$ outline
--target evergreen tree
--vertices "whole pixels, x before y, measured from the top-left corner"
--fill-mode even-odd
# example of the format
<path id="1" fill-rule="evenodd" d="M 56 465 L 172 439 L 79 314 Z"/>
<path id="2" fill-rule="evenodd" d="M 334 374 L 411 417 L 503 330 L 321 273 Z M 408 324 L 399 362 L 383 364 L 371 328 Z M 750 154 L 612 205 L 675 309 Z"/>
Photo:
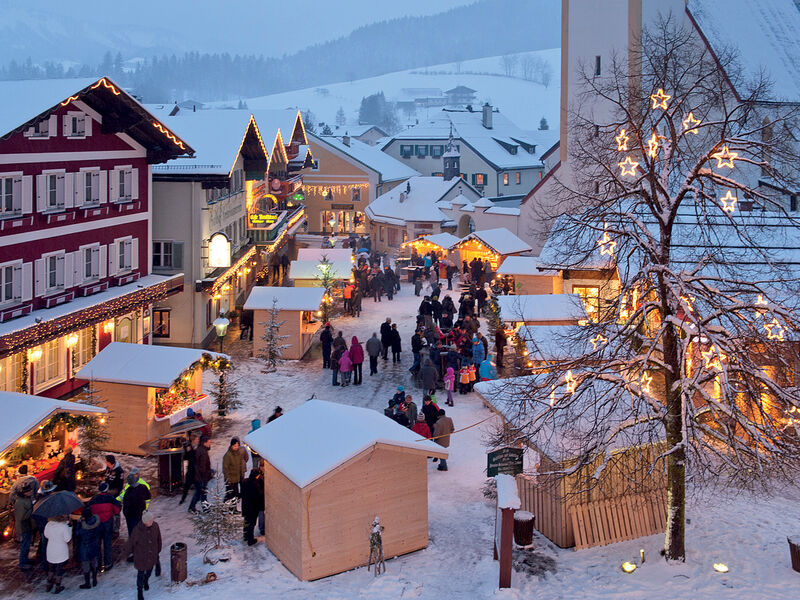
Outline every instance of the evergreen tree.
<path id="1" fill-rule="evenodd" d="M 344 126 L 346 123 L 346 116 L 344 110 L 342 106 L 340 106 L 336 114 L 335 121 L 338 126 Z"/>
<path id="2" fill-rule="evenodd" d="M 189 515 L 193 528 L 193 537 L 204 552 L 222 547 L 224 543 L 232 542 L 241 535 L 242 527 L 241 514 L 237 511 L 236 498 L 225 501 L 225 492 L 217 478 L 213 487 L 208 487 L 206 500 L 201 503 L 200 510 Z"/>
<path id="3" fill-rule="evenodd" d="M 80 446 L 86 455 L 90 470 L 96 458 L 100 456 L 108 441 L 109 437 L 106 426 L 108 417 L 89 417 L 84 425 L 79 429 L 79 440 Z M 90 380 L 82 395 L 81 402 L 93 406 L 103 407 L 105 403 L 100 394 L 95 384 L 94 380 Z"/>
<path id="4" fill-rule="evenodd" d="M 217 407 L 219 416 L 224 416 L 231 411 L 239 408 L 242 404 L 239 395 L 236 380 L 230 378 L 232 369 L 225 371 L 220 371 L 218 379 L 212 383 L 211 395 Z"/>
<path id="5" fill-rule="evenodd" d="M 312 133 L 316 133 L 316 117 L 310 109 L 306 109 L 306 110 L 302 112 L 302 117 L 305 129 Z"/>
<path id="6" fill-rule="evenodd" d="M 333 291 L 336 281 L 336 273 L 333 271 L 332 264 L 324 253 L 318 267 L 320 274 L 315 277 L 319 282 L 320 286 L 324 288 L 325 292 L 323 296 L 321 308 L 323 322 L 329 322 L 332 316 L 333 310 Z"/>
<path id="7" fill-rule="evenodd" d="M 290 344 L 282 344 L 281 340 L 288 339 L 289 335 L 280 335 L 279 329 L 286 321 L 278 321 L 278 317 L 279 309 L 277 303 L 277 298 L 273 298 L 273 305 L 270 314 L 270 319 L 268 323 L 263 323 L 266 327 L 265 333 L 262 338 L 266 343 L 264 351 L 260 356 L 265 362 L 264 373 L 274 372 L 277 368 L 278 363 L 281 359 L 283 350 L 290 347 Z"/>
<path id="8" fill-rule="evenodd" d="M 322 135 L 327 136 L 333 135 L 333 131 L 331 129 L 329 125 L 325 124 L 322 131 Z"/>

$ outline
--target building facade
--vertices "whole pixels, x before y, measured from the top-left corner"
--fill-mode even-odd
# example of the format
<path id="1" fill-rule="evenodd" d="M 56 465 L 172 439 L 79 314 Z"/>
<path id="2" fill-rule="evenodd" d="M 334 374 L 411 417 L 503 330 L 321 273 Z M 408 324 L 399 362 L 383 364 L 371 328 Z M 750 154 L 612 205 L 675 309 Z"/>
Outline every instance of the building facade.
<path id="1" fill-rule="evenodd" d="M 71 80 L 2 82 L 0 89 L 0 188 L 3 197 L 0 218 L 0 273 L 2 277 L 0 300 L 0 390 L 43 394 L 53 397 L 67 396 L 86 382 L 74 379 L 75 372 L 109 342 L 151 343 L 153 303 L 180 290 L 182 279 L 151 274 L 151 236 L 152 218 L 151 167 L 175 157 L 192 155 L 192 148 L 113 82 L 104 77 L 99 80 Z"/>

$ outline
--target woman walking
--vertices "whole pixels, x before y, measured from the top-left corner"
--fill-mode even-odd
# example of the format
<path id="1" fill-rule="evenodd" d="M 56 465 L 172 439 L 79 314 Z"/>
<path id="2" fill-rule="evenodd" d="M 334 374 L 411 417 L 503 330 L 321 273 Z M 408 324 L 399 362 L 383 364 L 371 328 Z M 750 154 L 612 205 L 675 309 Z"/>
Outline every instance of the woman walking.
<path id="1" fill-rule="evenodd" d="M 349 355 L 353 371 L 353 385 L 361 385 L 362 381 L 362 366 L 364 359 L 364 350 L 356 336 L 353 336 L 351 340 L 351 345 L 349 351 Z"/>

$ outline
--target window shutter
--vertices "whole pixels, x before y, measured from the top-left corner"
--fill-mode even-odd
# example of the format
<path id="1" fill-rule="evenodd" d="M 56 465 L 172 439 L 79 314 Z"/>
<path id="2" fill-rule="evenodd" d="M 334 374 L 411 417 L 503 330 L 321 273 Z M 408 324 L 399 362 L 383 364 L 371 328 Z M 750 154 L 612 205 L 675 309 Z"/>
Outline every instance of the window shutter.
<path id="1" fill-rule="evenodd" d="M 37 212 L 44 212 L 46 209 L 46 200 L 47 196 L 46 183 L 46 177 L 44 174 L 36 175 L 37 208 Z"/>
<path id="2" fill-rule="evenodd" d="M 93 247 L 91 253 L 91 270 L 93 277 L 100 277 L 100 261 L 101 247 Z"/>
<path id="3" fill-rule="evenodd" d="M 115 276 L 117 272 L 117 260 L 118 254 L 115 242 L 107 245 L 107 254 L 108 258 L 107 262 L 108 266 L 108 276 Z"/>
<path id="4" fill-rule="evenodd" d="M 64 253 L 56 257 L 56 280 L 57 286 L 61 287 L 65 285 L 66 260 Z"/>
<path id="5" fill-rule="evenodd" d="M 132 240 L 128 239 L 123 241 L 123 264 L 119 265 L 119 270 L 123 271 L 131 269 L 132 259 Z"/>
<path id="6" fill-rule="evenodd" d="M 99 172 L 99 201 L 101 204 L 108 202 L 108 171 L 103 170 Z"/>
<path id="7" fill-rule="evenodd" d="M 64 208 L 71 208 L 74 206 L 75 184 L 75 179 L 80 179 L 80 177 L 75 177 L 81 173 L 66 173 L 64 179 Z"/>
<path id="8" fill-rule="evenodd" d="M 44 294 L 45 286 L 46 273 L 45 272 L 45 259 L 37 259 L 35 262 L 35 296 L 40 297 Z"/>
<path id="9" fill-rule="evenodd" d="M 184 242 L 180 241 L 181 242 L 172 242 L 172 268 L 177 269 L 183 269 Z"/>
<path id="10" fill-rule="evenodd" d="M 71 128 L 72 116 L 68 115 L 63 115 L 62 120 L 62 132 L 64 137 L 70 137 L 72 132 Z"/>
<path id="11" fill-rule="evenodd" d="M 131 269 L 135 271 L 139 268 L 139 242 L 138 238 L 133 238 L 131 242 L 129 242 L 128 247 L 130 250 L 130 263 Z"/>
<path id="12" fill-rule="evenodd" d="M 12 277 L 12 293 L 14 301 L 20 301 L 22 297 L 22 264 L 17 264 L 13 266 Z"/>
<path id="13" fill-rule="evenodd" d="M 14 176 L 12 180 L 12 210 L 16 212 L 20 212 L 22 207 L 22 176 Z"/>
<path id="14" fill-rule="evenodd" d="M 73 287 L 75 260 L 74 252 L 67 252 L 64 257 L 63 283 L 65 290 Z"/>
<path id="15" fill-rule="evenodd" d="M 88 137 L 92 135 L 92 122 L 93 120 L 91 116 L 85 113 L 84 118 L 85 136 Z"/>
<path id="16" fill-rule="evenodd" d="M 64 173 L 60 173 L 56 175 L 56 205 L 59 207 L 64 207 L 65 203 L 65 180 L 66 178 Z"/>
<path id="17" fill-rule="evenodd" d="M 29 214 L 33 212 L 32 205 L 32 176 L 23 176 L 22 179 L 21 204 L 21 210 L 22 214 Z"/>
<path id="18" fill-rule="evenodd" d="M 131 200 L 137 200 L 139 197 L 139 169 L 130 169 L 131 184 L 129 188 L 131 196 Z"/>
<path id="19" fill-rule="evenodd" d="M 83 205 L 85 201 L 90 200 L 85 197 L 85 178 L 87 174 L 84 172 L 79 172 L 75 174 L 74 183 L 74 206 L 79 207 Z"/>
<path id="20" fill-rule="evenodd" d="M 23 302 L 30 301 L 33 296 L 33 263 L 29 262 L 25 262 L 22 266 L 22 291 L 21 293 Z"/>
<path id="21" fill-rule="evenodd" d="M 103 244 L 99 246 L 99 251 L 98 268 L 99 266 L 98 276 L 101 280 L 107 277 L 108 265 L 107 250 L 107 246 Z"/>
<path id="22" fill-rule="evenodd" d="M 117 192 L 119 172 L 117 169 L 110 171 L 109 184 L 109 197 L 111 202 L 115 202 L 119 200 Z"/>
<path id="23" fill-rule="evenodd" d="M 50 115 L 49 119 L 48 128 L 48 137 L 57 137 L 58 115 Z"/>

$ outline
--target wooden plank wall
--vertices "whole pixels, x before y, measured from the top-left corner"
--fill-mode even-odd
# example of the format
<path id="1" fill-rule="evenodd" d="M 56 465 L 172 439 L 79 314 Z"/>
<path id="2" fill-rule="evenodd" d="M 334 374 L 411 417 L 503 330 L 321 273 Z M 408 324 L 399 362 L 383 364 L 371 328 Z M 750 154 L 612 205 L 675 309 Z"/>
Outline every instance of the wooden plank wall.
<path id="1" fill-rule="evenodd" d="M 265 499 L 265 539 L 268 549 L 297 577 L 302 579 L 302 548 L 306 543 L 303 530 L 305 504 L 302 499 L 303 495 L 298 487 L 264 459 L 262 466 L 264 471 Z"/>
<path id="2" fill-rule="evenodd" d="M 574 533 L 575 549 L 594 547 L 664 532 L 666 524 L 666 494 L 662 491 L 653 491 L 646 493 L 571 505 L 568 510 Z"/>
<path id="3" fill-rule="evenodd" d="M 138 455 L 144 455 L 144 451 L 139 448 L 140 444 L 147 442 L 150 438 L 153 408 L 148 400 L 148 387 L 116 383 L 96 381 L 95 386 L 104 406 L 109 412 L 106 427 L 109 437 L 104 449 L 111 451 L 128 453 Z"/>
<path id="4" fill-rule="evenodd" d="M 561 487 L 554 481 L 547 481 L 547 476 L 539 476 L 535 478 L 523 475 L 517 475 L 518 489 L 523 510 L 533 513 L 535 517 L 534 524 L 535 528 L 557 545 L 564 548 L 573 546 L 574 542 L 572 521 L 567 517 L 567 505 L 562 499 L 560 493 Z"/>

